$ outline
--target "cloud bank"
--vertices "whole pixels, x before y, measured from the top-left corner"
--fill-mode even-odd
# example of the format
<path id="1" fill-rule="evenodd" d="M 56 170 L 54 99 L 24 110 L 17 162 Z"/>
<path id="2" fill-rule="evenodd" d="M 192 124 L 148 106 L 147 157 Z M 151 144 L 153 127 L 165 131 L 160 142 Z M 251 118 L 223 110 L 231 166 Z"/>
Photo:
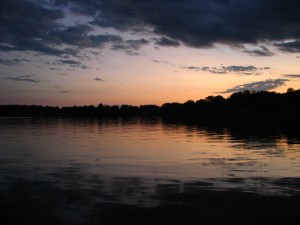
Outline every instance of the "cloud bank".
<path id="1" fill-rule="evenodd" d="M 273 56 L 272 52 L 259 43 L 268 43 L 285 52 L 300 53 L 300 19 L 299 14 L 300 2 L 292 0 L 222 0 L 187 0 L 183 1 L 165 0 L 88 0 L 84 1 L 78 0 L 0 0 L 0 7 L 1 18 L 0 23 L 0 51 L 31 51 L 60 57 L 72 56 L 77 57 L 83 48 L 102 48 L 107 44 L 112 45 L 114 50 L 127 50 L 127 53 L 139 49 L 141 45 L 148 44 L 149 41 L 145 39 L 130 41 L 121 37 L 122 32 L 129 31 L 138 34 L 146 34 L 159 36 L 155 41 L 155 45 L 167 47 L 177 47 L 181 44 L 196 48 L 206 48 L 213 47 L 217 44 L 223 44 L 235 47 L 241 47 L 245 44 L 259 45 L 257 49 L 243 51 L 254 56 Z M 88 18 L 81 24 L 67 25 L 60 22 L 71 12 Z M 95 27 L 116 29 L 120 35 L 105 33 L 95 34 Z"/>
<path id="2" fill-rule="evenodd" d="M 148 27 L 152 29 L 153 33 L 161 35 L 170 39 L 179 40 L 187 46 L 198 47 L 212 47 L 217 43 L 221 43 L 236 46 L 247 43 L 254 44 L 266 41 L 283 41 L 287 39 L 300 39 L 300 33 L 299 28 L 300 20 L 298 10 L 300 7 L 300 2 L 289 0 L 286 1 L 278 0 L 271 1 L 267 0 L 201 0 L 196 1 L 192 0 L 179 1 L 167 0 L 163 1 L 157 0 L 115 0 L 87 1 L 67 0 L 62 2 L 64 5 L 71 4 L 74 12 L 89 16 L 93 18 L 91 24 L 103 27 L 114 28 L 121 31 L 127 30 L 140 29 L 144 27 Z M 263 54 L 261 49 L 257 54 Z"/>

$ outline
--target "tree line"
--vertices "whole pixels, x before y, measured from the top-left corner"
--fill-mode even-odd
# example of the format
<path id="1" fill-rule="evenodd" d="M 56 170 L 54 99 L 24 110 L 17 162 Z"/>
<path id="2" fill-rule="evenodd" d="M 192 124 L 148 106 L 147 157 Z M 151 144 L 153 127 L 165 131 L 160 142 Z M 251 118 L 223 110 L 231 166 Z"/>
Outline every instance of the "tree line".
<path id="1" fill-rule="evenodd" d="M 179 118 L 229 118 L 242 117 L 246 118 L 257 117 L 299 117 L 300 113 L 300 90 L 295 90 L 290 87 L 286 93 L 279 93 L 266 91 L 252 92 L 248 91 L 236 92 L 232 94 L 227 98 L 220 96 L 209 96 L 204 99 L 196 100 L 198 101 L 189 100 L 183 103 L 174 102 L 170 103 L 166 103 L 161 106 L 153 105 L 143 105 L 139 106 L 125 105 L 109 105 L 99 104 L 97 107 L 92 105 L 88 106 L 56 107 L 32 105 L 0 105 L 0 116 L 3 117 L 91 117 L 114 116 L 159 116 Z"/>

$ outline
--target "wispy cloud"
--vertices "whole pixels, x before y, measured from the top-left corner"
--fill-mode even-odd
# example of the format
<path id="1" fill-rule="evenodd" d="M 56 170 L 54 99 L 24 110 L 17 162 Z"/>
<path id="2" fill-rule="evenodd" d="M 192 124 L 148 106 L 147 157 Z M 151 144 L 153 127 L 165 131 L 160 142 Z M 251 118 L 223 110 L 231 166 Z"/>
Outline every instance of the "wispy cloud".
<path id="1" fill-rule="evenodd" d="M 58 60 L 56 64 L 57 65 L 67 65 L 74 68 L 86 69 L 90 68 L 88 66 L 81 64 L 83 63 L 79 60 L 68 59 L 64 59 L 62 60 Z M 56 70 L 58 70 L 57 68 Z"/>
<path id="2" fill-rule="evenodd" d="M 195 66 L 186 66 L 182 67 L 182 68 L 198 72 L 199 71 L 208 72 L 214 74 L 225 74 L 232 73 L 242 75 L 260 75 L 259 71 L 267 70 L 271 68 L 269 67 L 258 68 L 252 65 L 246 66 L 235 65 L 231 65 L 229 66 L 213 67 L 203 66 L 205 67 Z"/>
<path id="3" fill-rule="evenodd" d="M 275 44 L 275 46 L 277 46 L 281 51 L 286 52 L 295 53 L 299 53 L 300 51 L 300 39 L 298 39 L 298 40 L 286 42 L 278 43 Z"/>
<path id="4" fill-rule="evenodd" d="M 59 60 L 59 62 L 63 64 L 74 65 L 79 65 L 82 63 L 80 61 L 70 60 Z"/>
<path id="5" fill-rule="evenodd" d="M 178 47 L 180 46 L 180 42 L 176 40 L 171 39 L 166 37 L 162 37 L 157 39 L 156 38 L 155 44 L 158 45 L 168 47 Z"/>
<path id="6" fill-rule="evenodd" d="M 300 74 L 288 74 L 283 76 L 286 76 L 284 77 L 295 78 L 300 78 Z"/>
<path id="7" fill-rule="evenodd" d="M 273 56 L 274 54 L 274 53 L 270 51 L 267 47 L 263 46 L 259 46 L 259 48 L 258 49 L 248 50 L 244 50 L 245 53 L 247 53 L 252 56 L 264 57 L 267 56 Z"/>
<path id="8" fill-rule="evenodd" d="M 18 65 L 22 62 L 30 62 L 30 60 L 22 58 L 16 58 L 14 59 L 0 59 L 0 64 L 11 66 Z"/>
<path id="9" fill-rule="evenodd" d="M 290 80 L 286 79 L 267 79 L 267 80 L 255 82 L 239 85 L 222 92 L 215 92 L 218 93 L 230 93 L 242 91 L 246 90 L 253 91 L 262 91 L 271 90 L 281 86 L 285 85 L 286 82 Z"/>
<path id="10" fill-rule="evenodd" d="M 136 50 L 139 50 L 142 46 L 147 45 L 150 43 L 149 41 L 143 38 L 142 39 L 134 40 L 128 40 L 112 45 L 111 49 L 114 50 L 121 50 L 125 52 L 126 54 L 131 55 L 139 55 L 139 52 Z"/>
<path id="11" fill-rule="evenodd" d="M 15 81 L 32 82 L 35 83 L 41 82 L 39 80 L 32 78 L 32 75 L 19 75 L 21 76 L 11 77 L 7 77 L 3 79 Z"/>
<path id="12" fill-rule="evenodd" d="M 51 67 L 50 70 L 55 71 L 60 71 L 62 69 Z"/>

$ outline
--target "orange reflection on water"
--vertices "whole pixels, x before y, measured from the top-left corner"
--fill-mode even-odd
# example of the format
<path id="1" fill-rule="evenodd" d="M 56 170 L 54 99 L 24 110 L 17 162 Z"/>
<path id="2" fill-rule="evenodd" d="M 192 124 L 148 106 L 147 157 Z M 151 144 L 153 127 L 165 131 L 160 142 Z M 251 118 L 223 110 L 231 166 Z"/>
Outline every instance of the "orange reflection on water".
<path id="1" fill-rule="evenodd" d="M 42 120 L 29 120 L 14 124 L 1 124 L 1 129 L 8 136 L 14 136 L 15 142 L 11 141 L 2 136 L 1 143 L 9 150 L 1 156 L 19 157 L 20 161 L 40 167 L 53 167 L 67 164 L 80 165 L 81 170 L 95 174 L 118 177 L 150 177 L 183 180 L 235 177 L 299 177 L 300 153 L 299 139 L 289 137 L 280 133 L 258 135 L 254 132 L 248 134 L 232 128 L 224 127 L 220 128 L 167 123 L 158 118 L 142 119 L 138 118 L 132 119 L 115 119 L 87 120 L 62 119 Z M 19 154 L 20 151 L 27 152 L 31 157 Z"/>

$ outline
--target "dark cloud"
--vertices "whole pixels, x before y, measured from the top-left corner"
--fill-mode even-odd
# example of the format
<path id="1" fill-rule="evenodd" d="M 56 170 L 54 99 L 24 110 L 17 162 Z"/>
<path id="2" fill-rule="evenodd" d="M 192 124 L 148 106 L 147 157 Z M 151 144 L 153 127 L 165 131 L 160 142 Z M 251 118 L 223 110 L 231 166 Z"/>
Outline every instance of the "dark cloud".
<path id="1" fill-rule="evenodd" d="M 5 52 L 12 51 L 32 51 L 41 53 L 49 55 L 59 56 L 63 56 L 65 54 L 72 54 L 75 52 L 70 50 L 69 48 L 65 49 L 60 49 L 48 46 L 49 45 L 43 44 L 41 40 L 31 39 L 20 38 L 15 40 L 12 39 L 9 44 L 0 45 L 0 50 Z"/>
<path id="2" fill-rule="evenodd" d="M 269 49 L 264 46 L 260 46 L 260 48 L 258 49 L 250 50 L 246 50 L 243 52 L 247 53 L 252 56 L 272 56 L 275 54 L 269 50 Z"/>
<path id="3" fill-rule="evenodd" d="M 198 72 L 198 71 L 202 71 L 211 73 L 216 74 L 222 74 L 235 73 L 241 75 L 256 75 L 260 74 L 258 72 L 263 70 L 267 70 L 270 69 L 269 67 L 259 68 L 256 67 L 251 65 L 249 66 L 242 66 L 236 65 L 232 65 L 230 66 L 212 67 L 203 66 L 205 67 L 194 66 L 187 66 L 182 68 L 186 69 Z"/>
<path id="4" fill-rule="evenodd" d="M 32 51 L 61 57 L 67 55 L 75 56 L 83 48 L 101 48 L 106 44 L 112 44 L 114 49 L 125 49 L 134 54 L 141 44 L 137 42 L 123 41 L 120 36 L 108 34 L 95 34 L 92 26 L 99 26 L 103 28 L 114 28 L 120 31 L 127 31 L 146 34 L 145 32 L 161 36 L 155 41 L 158 46 L 178 46 L 182 43 L 187 46 L 207 48 L 212 47 L 216 44 L 224 44 L 232 46 L 242 46 L 246 44 L 273 43 L 284 52 L 300 52 L 300 18 L 299 14 L 300 2 L 292 0 L 203 0 L 187 0 L 183 1 L 165 0 L 62 0 L 38 0 L 0 0 L 0 7 L 0 51 Z M 58 20 L 64 18 L 66 12 L 70 11 L 86 16 L 90 21 L 85 24 L 79 24 L 72 26 L 64 25 Z M 257 49 L 251 50 L 245 50 L 248 54 L 256 56 L 270 56 L 274 53 L 262 46 Z M 284 42 L 287 40 L 294 40 L 296 41 Z"/>
<path id="5" fill-rule="evenodd" d="M 102 82 L 105 81 L 101 78 L 97 77 L 93 79 L 96 81 L 100 81 Z"/>
<path id="6" fill-rule="evenodd" d="M 180 68 L 183 66 L 176 64 L 174 64 L 168 61 L 164 60 L 151 60 L 152 62 L 159 63 L 163 65 L 171 66 L 172 67 L 180 67 Z"/>
<path id="7" fill-rule="evenodd" d="M 14 77 L 9 77 L 3 78 L 7 80 L 17 81 L 32 82 L 36 83 L 40 82 L 39 80 L 35 79 L 33 79 L 31 75 L 22 75 Z"/>
<path id="8" fill-rule="evenodd" d="M 168 61 L 164 60 L 163 61 L 161 60 L 151 60 L 152 62 L 165 64 L 172 65 L 174 65 Z"/>
<path id="9" fill-rule="evenodd" d="M 202 70 L 202 68 L 197 66 L 187 66 L 189 67 L 184 67 L 189 70 L 198 71 Z"/>
<path id="10" fill-rule="evenodd" d="M 254 82 L 246 84 L 236 86 L 225 91 L 216 93 L 230 93 L 248 90 L 251 91 L 262 91 L 271 90 L 281 86 L 285 85 L 286 81 L 290 81 L 287 79 L 268 79 L 264 81 L 262 81 Z"/>
<path id="11" fill-rule="evenodd" d="M 80 61 L 70 60 L 60 60 L 58 61 L 62 64 L 76 65 L 80 65 L 82 63 Z"/>
<path id="12" fill-rule="evenodd" d="M 201 70 L 204 71 L 209 71 L 210 69 L 210 67 L 204 66 L 206 67 L 202 67 Z"/>
<path id="13" fill-rule="evenodd" d="M 107 43 L 117 43 L 122 42 L 122 38 L 119 36 L 107 34 L 103 35 L 89 35 L 83 32 L 88 31 L 87 26 L 83 25 L 77 25 L 79 26 L 74 26 L 63 29 L 51 31 L 49 32 L 49 36 L 29 39 L 21 38 L 15 39 L 11 39 L 9 43 L 0 45 L 0 50 L 5 51 L 33 51 L 49 55 L 62 56 L 73 56 L 77 57 L 79 52 L 78 48 L 102 48 Z M 73 47 L 61 48 L 62 45 L 69 45 Z"/>
<path id="14" fill-rule="evenodd" d="M 122 50 L 129 55 L 138 55 L 140 54 L 136 51 L 138 50 L 144 45 L 150 44 L 149 43 L 149 41 L 145 39 L 139 39 L 137 40 L 128 40 L 118 44 L 112 46 L 111 49 L 114 50 Z"/>
<path id="15" fill-rule="evenodd" d="M 49 33 L 49 42 L 52 42 L 52 44 L 59 45 L 66 44 L 80 48 L 101 48 L 107 43 L 115 43 L 122 42 L 122 38 L 120 36 L 108 34 L 100 35 L 90 35 L 89 32 L 93 31 L 93 29 L 90 25 L 86 24 L 78 24 L 75 26 L 71 26 L 61 29 L 51 30 Z"/>
<path id="16" fill-rule="evenodd" d="M 70 93 L 70 91 L 62 90 L 64 91 L 60 91 L 60 93 L 67 94 L 65 93 Z"/>
<path id="17" fill-rule="evenodd" d="M 180 46 L 180 42 L 179 41 L 170 39 L 166 37 L 162 37 L 162 38 L 157 39 L 155 43 L 157 45 L 169 47 L 167 46 L 176 47 Z"/>
<path id="18" fill-rule="evenodd" d="M 137 50 L 144 45 L 150 44 L 149 43 L 149 41 L 145 39 L 140 39 L 138 40 L 128 40 L 125 42 L 128 47 L 132 49 Z"/>
<path id="19" fill-rule="evenodd" d="M 251 71 L 255 71 L 258 69 L 254 66 L 230 66 L 226 67 L 221 67 L 223 68 L 227 71 L 232 72 L 244 72 Z"/>
<path id="20" fill-rule="evenodd" d="M 235 46 L 241 44 L 250 43 L 255 44 L 261 41 L 279 41 L 293 38 L 300 39 L 300 30 L 299 32 L 300 19 L 299 14 L 300 2 L 291 0 L 281 1 L 283 0 L 226 0 L 222 1 L 218 0 L 191 0 L 181 1 L 167 0 L 163 1 L 159 0 L 115 0 L 87 1 L 69 0 L 74 6 L 72 11 L 93 17 L 92 24 L 104 27 L 111 27 L 121 30 L 131 30 L 143 27 L 150 27 L 155 33 L 172 39 L 179 40 L 186 45 L 196 47 L 211 47 L 216 43 L 221 43 Z"/>
<path id="21" fill-rule="evenodd" d="M 59 65 L 69 65 L 71 67 L 75 68 L 88 69 L 89 67 L 85 65 L 83 65 L 81 61 L 77 60 L 67 59 L 63 60 L 58 60 L 57 63 Z"/>
<path id="22" fill-rule="evenodd" d="M 56 71 L 60 71 L 62 69 L 51 67 L 50 70 Z"/>
<path id="23" fill-rule="evenodd" d="M 285 75 L 285 77 L 294 78 L 300 78 L 300 74 L 287 74 L 289 75 Z"/>
<path id="24" fill-rule="evenodd" d="M 13 59 L 0 59 L 0 64 L 11 66 L 19 65 L 20 63 L 25 62 L 30 62 L 30 60 L 22 58 L 17 58 Z"/>
<path id="25" fill-rule="evenodd" d="M 67 27 L 58 22 L 58 19 L 62 19 L 65 15 L 62 9 L 54 9 L 53 7 L 49 7 L 50 2 L 46 1 L 14 0 L 4 0 L 0 2 L 0 11 L 1 15 L 0 26 L 0 51 L 32 51 L 44 54 L 62 57 L 69 56 L 78 56 L 79 50 L 82 48 L 102 48 L 107 43 L 112 43 L 121 42 L 122 38 L 118 36 L 109 34 L 99 35 L 90 35 L 89 33 L 94 30 L 89 24 L 79 24 Z M 79 0 L 75 3 L 78 4 Z"/>
<path id="26" fill-rule="evenodd" d="M 46 54 L 57 55 L 57 56 L 66 53 L 64 50 L 58 49 L 48 45 L 47 40 L 49 36 L 48 33 L 50 30 L 59 28 L 61 26 L 55 21 L 64 17 L 62 10 L 53 9 L 49 9 L 40 5 L 35 2 L 26 0 L 2 0 L 0 3 L 0 13 L 1 17 L 0 24 L 0 50 L 5 51 L 34 51 Z"/>
<path id="27" fill-rule="evenodd" d="M 142 15 L 142 14 L 146 8 L 142 7 L 148 5 L 148 1 L 143 1 L 137 2 L 125 0 L 126 1 L 114 0 L 111 1 L 107 0 L 102 1 L 95 1 L 84 4 L 81 4 L 80 8 L 84 15 L 88 15 L 93 17 L 91 24 L 106 28 L 110 28 L 112 27 L 122 31 L 130 30 L 135 31 L 144 30 L 144 27 L 147 27 L 148 25 L 147 21 L 145 21 L 146 17 L 143 17 L 147 14 Z M 94 10 L 90 8 L 94 6 Z M 140 7 L 135 7 L 140 4 Z M 73 3 L 75 2 L 71 0 Z M 101 14 L 95 12 L 99 12 Z"/>
<path id="28" fill-rule="evenodd" d="M 85 24 L 80 24 L 76 26 L 70 26 L 66 28 L 51 30 L 49 33 L 51 40 L 48 40 L 56 44 L 63 44 L 63 43 L 71 45 L 80 46 L 87 46 L 91 44 L 90 38 L 88 37 L 87 33 L 93 30 L 94 29 L 90 26 Z"/>
<path id="29" fill-rule="evenodd" d="M 88 69 L 91 68 L 85 65 L 81 65 L 80 68 L 83 69 Z"/>
<path id="30" fill-rule="evenodd" d="M 16 65 L 17 63 L 11 60 L 6 60 L 0 59 L 0 64 L 12 66 L 12 65 Z"/>
<path id="31" fill-rule="evenodd" d="M 300 40 L 297 40 L 288 42 L 280 43 L 275 44 L 281 51 L 295 53 L 299 53 L 300 51 Z"/>
<path id="32" fill-rule="evenodd" d="M 63 11 L 55 9 L 50 9 L 42 6 L 38 4 L 34 1 L 24 0 L 0 0 L 0 10 L 1 18 L 0 22 L 1 32 L 1 41 L 9 41 L 12 39 L 19 38 L 24 39 L 22 38 L 42 37 L 46 35 L 49 30 L 57 28 L 61 25 L 55 22 L 56 20 L 64 17 Z"/>
<path id="33" fill-rule="evenodd" d="M 103 44 L 111 42 L 109 43 L 114 43 L 118 42 L 117 43 L 122 41 L 122 38 L 120 36 L 107 34 L 105 35 L 93 35 L 89 36 L 93 44 L 94 45 L 87 46 L 90 47 L 102 47 L 103 45 Z"/>

